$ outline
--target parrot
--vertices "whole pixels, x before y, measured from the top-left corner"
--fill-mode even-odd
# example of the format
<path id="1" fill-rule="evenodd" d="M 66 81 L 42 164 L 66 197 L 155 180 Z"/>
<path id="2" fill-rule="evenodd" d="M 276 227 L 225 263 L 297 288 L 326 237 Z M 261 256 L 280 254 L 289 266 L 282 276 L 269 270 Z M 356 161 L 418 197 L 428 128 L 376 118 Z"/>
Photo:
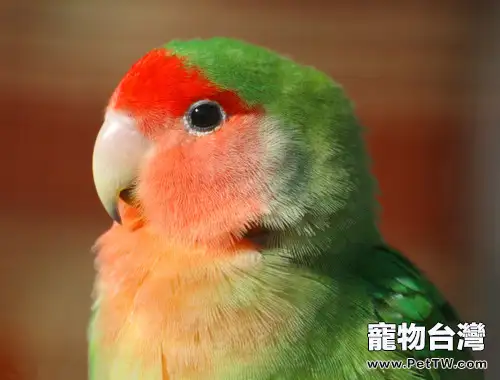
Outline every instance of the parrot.
<path id="1" fill-rule="evenodd" d="M 371 159 L 365 145 L 364 130 L 343 87 L 324 72 L 262 46 L 234 38 L 174 39 L 148 52 L 131 66 L 110 96 L 93 149 L 92 170 L 97 196 L 112 220 L 110 228 L 98 237 L 94 246 L 96 274 L 88 332 L 88 373 L 90 380 L 167 380 L 182 379 L 249 380 L 273 379 L 326 380 L 483 380 L 483 369 L 460 369 L 428 365 L 430 358 L 451 358 L 456 362 L 473 360 L 472 349 L 403 349 L 399 343 L 383 350 L 368 346 L 369 324 L 424 326 L 427 330 L 438 324 L 455 328 L 461 321 L 453 307 L 415 264 L 385 241 L 378 227 L 378 185 L 371 171 Z M 422 366 L 374 368 L 368 362 L 426 363 Z"/>

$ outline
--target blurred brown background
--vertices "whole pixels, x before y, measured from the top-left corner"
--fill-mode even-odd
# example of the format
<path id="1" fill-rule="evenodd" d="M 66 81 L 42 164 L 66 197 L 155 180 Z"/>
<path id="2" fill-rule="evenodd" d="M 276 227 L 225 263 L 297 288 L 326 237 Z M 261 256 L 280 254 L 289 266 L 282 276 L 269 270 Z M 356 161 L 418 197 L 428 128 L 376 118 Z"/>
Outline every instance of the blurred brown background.
<path id="1" fill-rule="evenodd" d="M 493 100 L 496 88 L 482 88 L 491 82 L 481 76 L 486 61 L 494 77 L 492 45 L 496 40 L 488 26 L 495 23 L 493 2 L 428 0 L 360 2 L 345 1 L 223 0 L 119 1 L 73 0 L 16 2 L 4 0 L 0 3 L 0 127 L 3 145 L 0 208 L 0 237 L 5 247 L 0 251 L 0 379 L 80 380 L 86 378 L 86 349 L 85 334 L 93 275 L 91 244 L 111 224 L 94 193 L 91 171 L 92 147 L 108 97 L 129 66 L 149 49 L 173 38 L 207 37 L 217 35 L 235 37 L 262 44 L 326 71 L 343 84 L 357 105 L 358 113 L 369 133 L 368 138 L 382 194 L 382 229 L 388 240 L 420 265 L 461 311 L 465 319 L 479 320 L 486 316 L 486 287 L 492 287 L 480 270 L 491 268 L 482 257 L 498 248 L 483 235 L 494 231 L 480 228 L 485 219 L 476 210 L 476 199 L 481 198 L 484 214 L 494 207 L 482 193 L 481 163 L 491 159 L 474 159 L 482 124 L 477 116 L 480 105 L 484 116 L 492 109 L 483 100 Z M 483 137 L 490 145 L 494 136 Z M 490 129 L 500 128 L 492 121 Z"/>

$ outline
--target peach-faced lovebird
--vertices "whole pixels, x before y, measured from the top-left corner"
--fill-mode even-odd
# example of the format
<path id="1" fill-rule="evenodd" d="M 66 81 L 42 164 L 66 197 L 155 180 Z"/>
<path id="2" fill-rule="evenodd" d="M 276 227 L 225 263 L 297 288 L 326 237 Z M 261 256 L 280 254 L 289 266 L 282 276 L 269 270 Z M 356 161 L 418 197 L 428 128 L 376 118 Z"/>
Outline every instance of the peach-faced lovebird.
<path id="1" fill-rule="evenodd" d="M 375 188 L 362 137 L 362 130 L 341 87 L 323 73 L 262 48 L 231 39 L 217 38 L 203 40 L 173 41 L 148 53 L 132 66 L 112 94 L 94 147 L 93 172 L 98 196 L 115 223 L 97 241 L 95 301 L 89 332 L 91 380 L 146 380 L 201 379 L 232 380 L 291 379 L 352 380 L 481 379 L 481 371 L 449 370 L 414 364 L 431 357 L 470 359 L 471 347 L 431 350 L 430 345 L 403 348 L 391 326 L 406 323 L 430 329 L 439 323 L 454 329 L 459 321 L 457 315 L 429 281 L 409 261 L 385 243 L 376 226 Z M 371 369 L 368 360 L 400 360 L 411 369 Z M 383 322 L 388 325 L 370 338 L 369 325 Z"/>

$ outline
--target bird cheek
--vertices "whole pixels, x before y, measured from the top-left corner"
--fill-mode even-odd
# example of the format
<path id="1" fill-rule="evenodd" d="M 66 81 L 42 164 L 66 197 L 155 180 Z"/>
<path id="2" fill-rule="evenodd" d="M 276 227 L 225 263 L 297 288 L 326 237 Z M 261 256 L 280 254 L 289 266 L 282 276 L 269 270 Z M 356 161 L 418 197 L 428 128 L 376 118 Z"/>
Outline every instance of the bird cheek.
<path id="1" fill-rule="evenodd" d="M 180 137 L 185 134 L 182 120 L 168 115 L 163 111 L 148 111 L 143 114 L 136 116 L 138 127 L 139 130 L 152 141 L 163 141 L 163 144 L 167 143 L 172 140 L 172 144 L 176 137 Z"/>
<path id="2" fill-rule="evenodd" d="M 159 153 L 158 155 L 164 156 L 166 152 L 172 151 L 185 143 L 186 138 L 188 137 L 186 133 L 183 129 L 175 128 L 167 128 L 157 131 L 153 137 L 153 139 L 155 142 L 155 151 Z"/>
<path id="3" fill-rule="evenodd" d="M 256 220 L 263 212 L 266 192 L 265 175 L 260 159 L 262 158 L 261 145 L 254 129 L 255 121 L 248 118 L 239 118 L 214 133 L 204 136 L 191 136 L 183 130 L 165 130 L 155 141 L 155 147 L 146 161 L 145 159 L 138 186 L 138 192 L 146 219 L 161 229 L 163 235 L 179 236 L 192 241 L 201 241 L 213 238 L 222 234 L 237 233 Z"/>

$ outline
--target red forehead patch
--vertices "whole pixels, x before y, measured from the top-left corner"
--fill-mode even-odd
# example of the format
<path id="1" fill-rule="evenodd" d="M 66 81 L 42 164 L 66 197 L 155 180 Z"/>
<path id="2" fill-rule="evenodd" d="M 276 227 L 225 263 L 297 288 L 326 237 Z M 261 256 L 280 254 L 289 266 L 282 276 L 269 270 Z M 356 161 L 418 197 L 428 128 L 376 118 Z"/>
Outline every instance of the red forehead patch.
<path id="1" fill-rule="evenodd" d="M 217 101 L 225 110 L 229 114 L 250 112 L 251 110 L 237 94 L 227 89 L 220 88 L 208 79 L 198 70 L 185 64 L 184 58 L 172 54 L 164 49 L 155 49 L 148 53 L 132 66 L 115 91 L 110 103 L 112 108 L 129 112 L 134 116 L 145 116 L 152 115 L 166 117 L 181 117 L 187 110 L 191 104 L 199 100 L 206 99 Z"/>

